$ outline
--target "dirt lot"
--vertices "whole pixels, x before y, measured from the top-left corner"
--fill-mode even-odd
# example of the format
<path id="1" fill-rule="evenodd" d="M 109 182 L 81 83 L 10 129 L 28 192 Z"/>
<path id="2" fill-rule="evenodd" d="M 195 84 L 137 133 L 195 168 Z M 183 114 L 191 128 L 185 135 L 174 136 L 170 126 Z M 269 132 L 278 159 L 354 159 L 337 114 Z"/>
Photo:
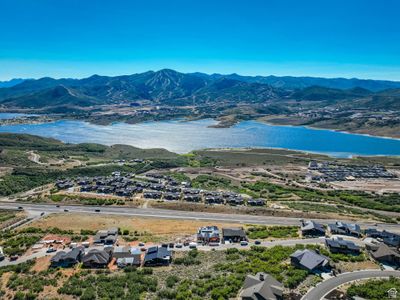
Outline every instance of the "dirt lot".
<path id="1" fill-rule="evenodd" d="M 396 179 L 393 180 L 375 179 L 373 180 L 364 180 L 348 181 L 332 182 L 331 185 L 336 188 L 341 189 L 357 190 L 362 191 L 367 191 L 376 192 L 381 194 L 386 193 L 400 193 L 400 180 Z"/>
<path id="2" fill-rule="evenodd" d="M 178 220 L 174 220 L 151 218 L 134 218 L 121 216 L 101 215 L 90 215 L 74 213 L 75 214 L 54 214 L 30 224 L 28 226 L 42 228 L 57 227 L 66 230 L 73 230 L 78 233 L 81 229 L 95 230 L 106 229 L 112 227 L 119 227 L 122 229 L 127 229 L 131 232 L 135 231 L 158 238 L 178 238 L 195 234 L 200 226 L 215 225 L 221 228 L 224 227 L 235 227 L 239 224 L 225 223 L 211 223 L 204 221 Z"/>

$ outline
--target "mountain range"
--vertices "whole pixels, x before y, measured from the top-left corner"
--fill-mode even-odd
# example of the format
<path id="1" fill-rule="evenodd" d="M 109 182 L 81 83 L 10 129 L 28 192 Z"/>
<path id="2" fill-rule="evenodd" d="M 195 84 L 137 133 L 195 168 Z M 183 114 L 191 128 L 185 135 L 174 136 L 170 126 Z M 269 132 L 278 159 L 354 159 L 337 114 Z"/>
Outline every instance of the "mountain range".
<path id="1" fill-rule="evenodd" d="M 89 107 L 96 105 L 126 103 L 134 101 L 145 101 L 158 105 L 169 105 L 173 106 L 233 103 L 262 103 L 290 99 L 298 101 L 336 101 L 366 98 L 365 103 L 376 108 L 383 107 L 400 108 L 400 82 L 376 80 L 349 79 L 339 78 L 333 79 L 308 77 L 242 76 L 235 74 L 225 75 L 217 74 L 191 73 L 187 74 L 168 69 L 157 71 L 150 71 L 131 75 L 117 76 L 112 77 L 95 75 L 81 79 L 55 79 L 48 77 L 37 79 L 22 80 L 15 85 L 0 88 L 0 105 L 4 108 L 24 108 L 48 110 L 52 111 L 75 108 Z"/>

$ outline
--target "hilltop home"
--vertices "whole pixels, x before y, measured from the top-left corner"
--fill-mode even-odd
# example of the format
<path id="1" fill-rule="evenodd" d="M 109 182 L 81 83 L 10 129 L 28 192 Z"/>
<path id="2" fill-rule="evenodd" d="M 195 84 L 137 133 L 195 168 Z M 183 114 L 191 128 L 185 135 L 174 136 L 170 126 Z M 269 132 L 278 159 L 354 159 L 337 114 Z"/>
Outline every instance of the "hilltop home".
<path id="1" fill-rule="evenodd" d="M 301 224 L 301 231 L 303 236 L 325 236 L 325 229 L 323 225 L 315 222 L 313 221 L 302 221 Z"/>
<path id="2" fill-rule="evenodd" d="M 103 268 L 107 266 L 111 259 L 111 251 L 93 249 L 86 254 L 82 257 L 83 266 L 87 268 Z"/>
<path id="3" fill-rule="evenodd" d="M 169 265 L 172 259 L 171 251 L 166 248 L 167 247 L 161 247 L 155 246 L 147 249 L 144 259 L 144 266 L 164 266 Z"/>
<path id="4" fill-rule="evenodd" d="M 312 273 L 316 273 L 325 270 L 329 268 L 329 259 L 325 256 L 315 251 L 306 249 L 304 250 L 298 250 L 290 256 L 291 260 L 291 264 L 296 267 L 304 269 Z"/>
<path id="5" fill-rule="evenodd" d="M 227 242 L 237 242 L 246 241 L 247 239 L 246 234 L 243 228 L 241 227 L 235 227 L 233 228 L 222 228 L 222 238 L 224 243 Z"/>
<path id="6" fill-rule="evenodd" d="M 360 247 L 355 244 L 355 243 L 351 241 L 345 240 L 344 239 L 339 237 L 329 239 L 325 239 L 326 246 L 329 248 L 330 252 L 334 253 L 353 254 L 359 254 L 360 252 Z"/>
<path id="7" fill-rule="evenodd" d="M 62 251 L 59 252 L 51 258 L 50 263 L 51 261 L 51 267 L 70 267 L 80 262 L 84 253 L 84 248 L 82 247 L 77 247 L 72 250 L 68 252 Z"/>
<path id="8" fill-rule="evenodd" d="M 338 221 L 333 224 L 329 224 L 328 227 L 331 234 L 349 235 L 351 236 L 360 237 L 361 235 L 361 229 L 359 225 L 357 224 L 349 224 Z"/>
<path id="9" fill-rule="evenodd" d="M 273 277 L 267 273 L 259 272 L 255 276 L 251 275 L 247 275 L 244 284 L 242 291 L 239 296 L 239 299 L 246 300 L 279 300 L 283 299 L 283 284 L 278 281 Z"/>

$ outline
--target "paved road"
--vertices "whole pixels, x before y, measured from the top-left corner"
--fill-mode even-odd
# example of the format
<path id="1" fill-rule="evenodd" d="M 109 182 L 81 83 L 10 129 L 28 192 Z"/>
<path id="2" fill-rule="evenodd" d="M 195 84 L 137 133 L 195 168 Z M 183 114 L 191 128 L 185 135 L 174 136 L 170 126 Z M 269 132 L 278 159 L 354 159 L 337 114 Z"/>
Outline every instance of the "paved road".
<path id="1" fill-rule="evenodd" d="M 122 215 L 125 216 L 150 217 L 173 219 L 200 220 L 248 224 L 275 225 L 299 225 L 300 218 L 277 217 L 271 216 L 257 216 L 251 215 L 229 214 L 183 211 L 149 208 L 115 207 L 117 206 L 95 206 L 73 205 L 63 205 L 59 208 L 52 204 L 13 203 L 7 202 L 0 202 L 0 209 L 15 209 L 19 206 L 23 207 L 25 210 L 33 212 L 57 213 L 62 212 L 66 209 L 70 212 L 97 214 Z M 391 224 L 379 223 L 375 228 L 390 230 L 396 230 L 400 231 L 400 225 L 396 224 Z M 375 222 L 361 221 L 358 224 L 364 228 L 374 226 Z M 316 219 L 319 223 L 326 224 L 335 222 L 337 220 L 329 219 Z M 94 212 L 98 209 L 100 212 Z M 347 220 L 340 220 L 345 221 L 352 222 Z"/>
<path id="2" fill-rule="evenodd" d="M 330 292 L 336 288 L 344 284 L 354 281 L 363 279 L 376 278 L 388 277 L 392 276 L 396 277 L 400 277 L 400 271 L 392 271 L 370 270 L 364 271 L 359 271 L 347 273 L 342 274 L 322 282 L 312 289 L 304 296 L 303 295 L 302 300 L 310 300 L 323 299 Z"/>

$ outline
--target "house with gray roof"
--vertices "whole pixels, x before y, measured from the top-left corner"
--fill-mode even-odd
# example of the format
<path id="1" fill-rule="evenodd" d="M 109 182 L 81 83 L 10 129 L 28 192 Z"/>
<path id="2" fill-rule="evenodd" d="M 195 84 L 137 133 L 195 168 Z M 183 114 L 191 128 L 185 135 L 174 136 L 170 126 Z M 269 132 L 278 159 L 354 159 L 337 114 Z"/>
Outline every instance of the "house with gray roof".
<path id="1" fill-rule="evenodd" d="M 273 277 L 266 273 L 260 272 L 255 275 L 247 275 L 244 284 L 243 288 L 239 296 L 239 299 L 246 300 L 281 300 L 283 296 L 283 284 L 278 281 Z"/>
<path id="2" fill-rule="evenodd" d="M 325 229 L 323 225 L 310 220 L 311 221 L 301 221 L 301 231 L 303 236 L 325 236 Z"/>
<path id="3" fill-rule="evenodd" d="M 161 247 L 155 246 L 147 249 L 144 259 L 144 266 L 164 266 L 169 265 L 172 259 L 172 252 L 165 247 Z"/>
<path id="4" fill-rule="evenodd" d="M 111 259 L 111 251 L 109 250 L 103 250 L 93 249 L 83 256 L 82 261 L 84 267 L 91 268 L 103 268 L 107 266 Z"/>
<path id="5" fill-rule="evenodd" d="M 343 238 L 339 237 L 334 237 L 329 239 L 325 239 L 325 243 L 328 248 L 329 248 L 330 252 L 335 253 L 351 254 L 358 255 L 360 252 L 360 247 L 353 242 L 354 241 L 344 240 Z"/>
<path id="6" fill-rule="evenodd" d="M 231 228 L 222 228 L 222 238 L 224 243 L 227 242 L 237 242 L 246 241 L 247 239 L 246 234 L 243 228 L 241 227 L 233 227 Z"/>
<path id="7" fill-rule="evenodd" d="M 394 248 L 390 247 L 387 245 L 383 243 L 381 243 L 376 251 L 371 252 L 371 254 L 373 258 L 381 263 L 393 265 L 398 266 L 400 266 L 400 255 L 398 251 Z"/>
<path id="8" fill-rule="evenodd" d="M 361 235 L 361 229 L 359 225 L 357 224 L 349 224 L 338 221 L 332 224 L 328 224 L 329 231 L 333 234 L 347 235 L 352 236 L 360 237 Z"/>
<path id="9" fill-rule="evenodd" d="M 290 256 L 291 260 L 291 264 L 296 267 L 304 269 L 312 273 L 318 273 L 316 272 L 327 270 L 329 267 L 329 260 L 326 256 L 322 255 L 316 251 L 306 249 L 304 250 L 297 250 Z"/>
<path id="10" fill-rule="evenodd" d="M 62 251 L 58 252 L 50 259 L 51 267 L 70 267 L 80 262 L 84 253 L 84 248 L 82 247 L 77 247 L 68 252 Z"/>

